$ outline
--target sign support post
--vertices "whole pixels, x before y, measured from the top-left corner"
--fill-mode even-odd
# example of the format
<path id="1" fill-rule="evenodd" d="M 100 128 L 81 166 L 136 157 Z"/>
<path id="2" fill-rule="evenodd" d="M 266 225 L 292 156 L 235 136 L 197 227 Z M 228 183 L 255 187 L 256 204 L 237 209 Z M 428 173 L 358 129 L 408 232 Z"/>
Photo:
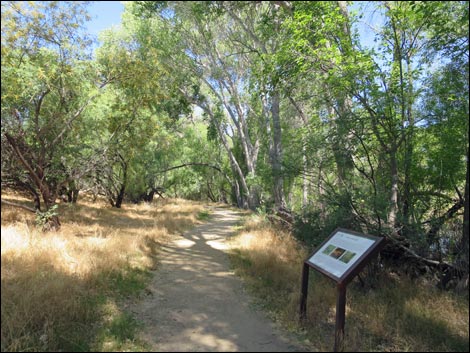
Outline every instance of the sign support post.
<path id="1" fill-rule="evenodd" d="M 335 336 L 334 351 L 342 351 L 344 347 L 344 334 L 346 299 L 346 286 L 382 248 L 385 244 L 385 238 L 375 237 L 344 229 L 337 228 L 310 256 L 304 263 L 302 273 L 302 279 L 300 305 L 300 321 L 306 320 L 306 311 L 308 290 L 309 274 L 309 268 L 311 267 L 329 278 L 334 280 L 337 284 Z"/>
<path id="2" fill-rule="evenodd" d="M 336 315 L 335 334 L 334 352 L 343 351 L 344 335 L 345 317 L 346 295 L 346 286 L 343 284 L 338 284 L 337 289 Z"/>
<path id="3" fill-rule="evenodd" d="M 302 277 L 302 286 L 300 309 L 300 318 L 303 322 L 306 318 L 306 313 L 307 297 L 308 293 L 309 271 L 309 265 L 305 262 L 303 266 Z"/>

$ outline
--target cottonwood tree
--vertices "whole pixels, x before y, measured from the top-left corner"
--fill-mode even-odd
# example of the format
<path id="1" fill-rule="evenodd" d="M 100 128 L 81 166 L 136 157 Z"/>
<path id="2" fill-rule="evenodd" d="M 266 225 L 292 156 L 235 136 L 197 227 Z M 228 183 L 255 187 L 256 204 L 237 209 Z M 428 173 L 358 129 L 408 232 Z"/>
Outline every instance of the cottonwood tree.
<path id="1" fill-rule="evenodd" d="M 262 139 L 267 142 L 273 186 L 269 192 L 273 195 L 275 208 L 285 207 L 283 186 L 282 163 L 282 134 L 280 114 L 280 94 L 275 71 L 262 69 L 262 65 L 274 67 L 271 56 L 277 49 L 277 28 L 280 22 L 278 6 L 272 3 L 259 3 L 255 4 L 228 2 L 224 3 L 206 3 L 200 2 L 186 3 L 172 2 L 163 4 L 158 2 L 137 2 L 135 10 L 152 14 L 159 19 L 161 28 L 155 27 L 154 32 L 168 32 L 178 36 L 178 49 L 180 53 L 176 61 L 174 46 L 169 53 L 173 67 L 178 62 L 178 72 L 185 72 L 192 77 L 200 94 L 196 94 L 190 89 L 181 87 L 189 101 L 200 106 L 210 121 L 210 125 L 217 134 L 228 155 L 235 180 L 238 205 L 245 207 L 256 208 L 260 203 L 261 186 L 257 174 L 257 166 Z M 237 156 L 236 145 L 240 146 L 241 155 Z M 273 16 L 277 19 L 270 22 L 265 21 Z"/>
<path id="2" fill-rule="evenodd" d="M 469 91 L 469 4 L 465 2 L 417 2 L 412 5 L 419 17 L 434 19 L 425 23 L 429 35 L 429 40 L 426 44 L 426 59 L 431 62 L 440 61 L 445 63 L 428 75 L 420 118 L 428 124 L 423 139 L 428 157 L 426 161 L 427 167 L 423 172 L 425 182 L 421 189 L 425 193 L 428 204 L 436 201 L 435 215 L 427 221 L 426 239 L 435 245 L 441 243 L 450 244 L 450 257 L 463 278 L 462 282 L 468 289 L 469 249 L 469 139 L 469 105 L 468 101 Z M 446 224 L 451 223 L 459 216 L 462 208 L 464 209 L 461 237 L 452 236 L 452 232 L 445 230 Z M 444 282 L 448 281 L 452 276 L 446 276 Z"/>
<path id="3" fill-rule="evenodd" d="M 317 12 L 322 14 L 324 22 L 314 20 L 316 12 L 304 11 L 309 5 L 301 3 L 292 7 L 294 21 L 284 23 L 292 35 L 292 41 L 287 43 L 297 57 L 294 61 L 292 73 L 299 73 L 323 80 L 324 93 L 330 96 L 347 103 L 334 106 L 338 118 L 330 133 L 331 138 L 347 137 L 347 143 L 339 147 L 352 163 L 352 173 L 346 178 L 348 197 L 344 201 L 359 224 L 373 233 L 382 234 L 394 239 L 404 253 L 421 263 L 448 268 L 449 251 L 444 248 L 436 251 L 445 241 L 445 235 L 437 236 L 437 231 L 457 216 L 464 203 L 465 158 L 468 126 L 468 84 L 462 84 L 468 76 L 468 5 L 463 3 L 442 4 L 438 3 L 422 3 L 384 2 L 377 5 L 385 24 L 379 30 L 376 37 L 380 44 L 380 51 L 363 48 L 354 33 L 347 37 L 348 29 L 336 28 L 332 24 L 342 24 L 341 17 L 346 18 L 341 5 L 319 8 Z M 452 60 L 452 64 L 442 65 L 436 70 L 427 58 L 442 59 L 442 55 Z M 441 22 L 448 31 L 441 37 L 439 28 Z M 433 71 L 434 79 L 424 80 L 426 73 Z M 340 200 L 336 197 L 327 201 L 330 207 Z M 328 189 L 334 191 L 336 185 L 331 183 Z M 324 177 L 323 184 L 329 184 L 328 177 Z M 464 230 L 462 248 L 467 238 Z M 327 167 L 326 176 L 333 171 Z M 432 244 L 426 243 L 430 236 Z M 345 113 L 342 118 L 341 106 Z M 440 254 L 436 261 L 433 256 Z"/>

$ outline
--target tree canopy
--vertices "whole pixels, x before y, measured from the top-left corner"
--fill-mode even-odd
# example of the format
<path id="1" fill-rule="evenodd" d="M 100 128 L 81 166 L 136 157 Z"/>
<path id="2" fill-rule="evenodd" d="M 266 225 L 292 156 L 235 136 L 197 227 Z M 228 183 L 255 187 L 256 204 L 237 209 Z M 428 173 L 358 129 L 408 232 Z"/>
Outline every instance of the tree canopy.
<path id="1" fill-rule="evenodd" d="M 417 263 L 454 273 L 468 273 L 468 165 L 469 97 L 468 2 L 409 1 L 393 2 L 296 1 L 232 2 L 137 1 L 126 3 L 120 26 L 101 32 L 101 44 L 93 54 L 84 24 L 88 18 L 85 2 L 40 2 L 2 1 L 2 104 L 2 185 L 27 193 L 34 202 L 35 211 L 49 228 L 61 226 L 55 208 L 62 195 L 72 203 L 81 189 L 104 195 L 113 207 L 120 207 L 125 198 L 133 202 L 150 201 L 154 195 L 220 201 L 268 213 L 293 229 L 301 240 L 317 246 L 335 227 L 351 228 L 390 239 L 389 257 L 411 258 Z M 375 44 L 364 42 L 363 24 L 367 25 Z M 370 10 L 378 21 L 368 24 Z"/>

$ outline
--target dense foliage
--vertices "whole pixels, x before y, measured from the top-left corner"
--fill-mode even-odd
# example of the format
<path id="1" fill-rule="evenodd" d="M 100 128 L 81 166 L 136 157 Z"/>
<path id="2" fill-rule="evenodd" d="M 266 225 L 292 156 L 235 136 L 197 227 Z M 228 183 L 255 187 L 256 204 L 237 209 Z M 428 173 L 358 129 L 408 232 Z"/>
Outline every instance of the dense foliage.
<path id="1" fill-rule="evenodd" d="M 113 206 L 120 207 L 124 198 L 137 202 L 153 199 L 154 195 L 221 201 L 274 214 L 285 224 L 290 224 L 301 239 L 315 246 L 336 227 L 345 227 L 389 238 L 388 258 L 412 259 L 413 269 L 431 268 L 445 272 L 443 286 L 454 276 L 468 275 L 468 131 L 469 120 L 468 3 L 427 1 L 346 3 L 342 1 L 190 2 L 134 2 L 127 3 L 120 27 L 102 32 L 101 45 L 92 56 L 83 24 L 86 19 L 86 2 L 2 2 L 2 185 L 28 192 L 46 226 L 60 227 L 59 216 L 53 211 L 60 195 L 73 202 L 82 189 L 105 195 Z M 364 34 L 364 23 L 376 19 Z M 366 34 L 375 41 L 365 41 Z"/>

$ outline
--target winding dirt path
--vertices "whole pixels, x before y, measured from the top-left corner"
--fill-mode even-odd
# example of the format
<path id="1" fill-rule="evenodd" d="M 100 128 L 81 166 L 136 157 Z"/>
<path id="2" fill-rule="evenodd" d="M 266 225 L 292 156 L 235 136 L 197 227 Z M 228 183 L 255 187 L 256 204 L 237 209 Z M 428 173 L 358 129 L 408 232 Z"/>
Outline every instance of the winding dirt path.
<path id="1" fill-rule="evenodd" d="M 240 218 L 240 214 L 227 209 L 217 208 L 213 210 L 210 221 L 193 229 L 164 247 L 160 265 L 149 289 L 152 294 L 133 306 L 132 311 L 138 320 L 145 324 L 140 337 L 150 345 L 152 351 L 193 351 L 289 352 L 306 351 L 287 338 L 288 334 L 279 332 L 266 317 L 249 306 L 250 299 L 244 291 L 241 280 L 235 276 L 229 267 L 225 242 L 226 237 L 232 233 L 232 228 Z"/>

